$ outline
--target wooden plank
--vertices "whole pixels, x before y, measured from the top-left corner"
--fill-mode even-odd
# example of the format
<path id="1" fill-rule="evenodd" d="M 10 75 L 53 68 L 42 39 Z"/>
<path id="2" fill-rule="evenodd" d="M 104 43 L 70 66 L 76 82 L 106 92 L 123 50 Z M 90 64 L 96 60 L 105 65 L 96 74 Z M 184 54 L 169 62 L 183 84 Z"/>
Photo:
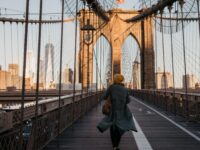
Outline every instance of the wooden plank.
<path id="1" fill-rule="evenodd" d="M 143 105 L 133 100 L 132 100 L 129 106 L 130 109 L 145 135 L 150 144 L 154 150 L 189 150 L 187 149 L 195 150 L 199 150 L 200 146 L 200 142 L 199 142 L 189 135 L 177 127 L 167 120 Z M 99 105 L 88 113 L 83 117 L 76 122 L 73 126 L 65 130 L 61 135 L 46 146 L 44 150 L 52 150 L 56 149 L 67 150 L 111 150 L 112 148 L 109 132 L 109 130 L 102 134 L 98 131 L 96 127 L 97 123 L 104 117 L 101 113 L 101 103 Z M 131 132 L 127 132 L 122 138 L 120 145 L 121 150 L 138 150 L 137 145 L 133 136 Z M 176 117 L 175 121 L 176 121 L 183 125 L 187 126 L 187 129 L 192 132 L 196 132 L 200 131 L 200 124 L 184 122 L 186 120 L 180 117 Z M 172 116 L 168 116 L 172 118 Z"/>
<path id="2" fill-rule="evenodd" d="M 148 108 L 133 100 L 129 106 L 134 115 L 141 127 L 148 140 L 153 148 L 153 149 L 164 150 L 190 150 L 188 149 L 195 150 L 199 150 L 200 148 L 200 142 L 199 142 L 179 128 L 167 120 Z M 192 127 L 191 122 L 188 130 L 192 131 L 191 132 L 200 130 L 200 126 L 199 124 L 197 129 L 197 123 L 194 123 L 194 130 L 190 130 Z M 185 123 L 185 119 L 180 119 L 180 117 L 176 117 L 179 118 L 174 120 L 178 123 Z"/>
<path id="3" fill-rule="evenodd" d="M 99 104 L 97 108 L 95 108 L 90 112 L 88 113 L 71 127 L 66 130 L 56 139 L 46 146 L 45 150 L 52 150 L 58 148 L 62 150 L 111 150 L 112 146 L 110 138 L 109 130 L 104 133 L 103 134 L 98 131 L 96 127 L 98 123 L 103 117 L 101 113 L 101 105 Z M 132 134 L 131 132 L 128 132 L 123 135 L 120 145 L 120 148 L 126 150 L 137 150 L 137 147 Z"/>

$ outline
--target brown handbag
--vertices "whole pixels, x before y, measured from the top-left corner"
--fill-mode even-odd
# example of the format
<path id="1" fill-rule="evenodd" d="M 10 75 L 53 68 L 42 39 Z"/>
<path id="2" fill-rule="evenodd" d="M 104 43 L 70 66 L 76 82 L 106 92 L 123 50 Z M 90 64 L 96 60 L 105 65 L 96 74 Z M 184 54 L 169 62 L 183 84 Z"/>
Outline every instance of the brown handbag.
<path id="1" fill-rule="evenodd" d="M 105 102 L 102 108 L 102 113 L 105 115 L 109 115 L 111 111 L 112 106 L 110 96 L 105 100 Z"/>

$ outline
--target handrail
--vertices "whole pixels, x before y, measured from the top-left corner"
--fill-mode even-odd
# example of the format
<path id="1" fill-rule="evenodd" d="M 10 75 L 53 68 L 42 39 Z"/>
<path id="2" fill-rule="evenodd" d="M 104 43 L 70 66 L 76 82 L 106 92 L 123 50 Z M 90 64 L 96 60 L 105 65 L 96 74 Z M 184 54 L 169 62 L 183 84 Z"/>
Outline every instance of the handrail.
<path id="1" fill-rule="evenodd" d="M 148 89 L 150 90 L 144 89 L 142 90 L 133 90 L 132 93 L 133 96 L 139 99 L 147 102 L 160 108 L 165 110 L 166 111 L 175 114 L 173 115 L 178 115 L 183 117 L 189 120 L 191 120 L 199 122 L 200 120 L 200 94 L 198 93 L 191 93 L 177 92 L 167 91 Z M 188 107 L 188 112 L 187 110 Z"/>
<path id="2" fill-rule="evenodd" d="M 15 126 L 20 123 L 20 119 L 16 116 L 21 113 L 19 108 L 21 107 L 19 106 L 14 109 L 9 111 L 9 112 L 4 111 L 0 111 L 0 133 L 9 129 Z M 53 97 L 55 98 L 49 98 L 45 100 L 41 100 L 40 99 L 38 108 L 39 112 L 38 115 L 40 116 L 44 114 L 46 114 L 57 109 L 58 109 L 58 105 L 59 99 L 58 97 Z M 24 109 L 24 121 L 29 119 L 34 118 L 35 110 L 35 102 L 28 102 L 30 103 L 26 103 Z M 91 93 L 86 93 L 80 94 L 82 93 L 76 93 L 75 96 L 75 102 L 81 101 L 82 99 L 101 93 L 101 92 L 96 93 L 96 91 Z M 67 105 L 72 104 L 73 94 L 69 94 L 71 95 L 61 96 L 61 99 L 62 103 L 61 108 Z M 4 124 L 6 121 L 9 125 L 8 126 L 4 126 Z M 13 118 L 18 118 L 18 119 L 13 120 Z"/>
<path id="3" fill-rule="evenodd" d="M 174 92 L 172 91 L 168 91 L 170 90 L 166 91 L 162 90 L 148 89 L 142 89 L 140 90 L 134 90 L 137 91 L 142 91 L 146 92 L 144 91 L 151 92 L 157 92 L 160 93 L 158 92 L 163 93 L 174 94 Z M 189 92 L 188 94 L 187 92 L 187 95 L 194 96 L 200 96 L 200 93 L 193 93 Z M 184 92 L 176 91 L 175 94 L 179 94 L 183 95 L 186 93 Z"/>

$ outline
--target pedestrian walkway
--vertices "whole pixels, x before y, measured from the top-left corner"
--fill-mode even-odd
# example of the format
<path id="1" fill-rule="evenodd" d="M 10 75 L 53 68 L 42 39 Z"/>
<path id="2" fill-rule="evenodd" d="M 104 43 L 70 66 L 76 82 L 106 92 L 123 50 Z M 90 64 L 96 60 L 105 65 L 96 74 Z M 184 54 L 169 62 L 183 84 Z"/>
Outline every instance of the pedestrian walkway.
<path id="1" fill-rule="evenodd" d="M 178 119 L 163 113 L 150 107 L 134 98 L 131 98 L 131 103 L 128 105 L 133 114 L 139 132 L 135 133 L 127 132 L 122 138 L 120 146 L 121 150 L 177 150 L 200 150 L 200 143 L 199 139 L 200 133 L 200 128 L 197 124 L 191 123 L 185 123 L 183 119 L 179 118 Z M 111 140 L 110 142 L 109 130 L 102 134 L 97 130 L 96 126 L 103 117 L 101 110 L 102 104 L 100 104 L 95 108 L 94 108 L 88 113 L 83 117 L 76 122 L 73 126 L 67 129 L 58 137 L 46 146 L 44 150 L 53 150 L 57 149 L 64 150 L 112 150 Z"/>

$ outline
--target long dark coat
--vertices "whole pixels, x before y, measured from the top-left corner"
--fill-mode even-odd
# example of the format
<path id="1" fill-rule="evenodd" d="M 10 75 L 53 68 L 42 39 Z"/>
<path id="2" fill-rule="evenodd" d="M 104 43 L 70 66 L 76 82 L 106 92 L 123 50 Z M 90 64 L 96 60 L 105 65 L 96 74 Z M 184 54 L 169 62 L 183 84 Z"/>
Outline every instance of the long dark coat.
<path id="1" fill-rule="evenodd" d="M 102 132 L 103 132 L 109 128 L 110 126 L 115 125 L 119 128 L 124 131 L 128 131 L 130 130 L 138 132 L 137 131 L 133 119 L 132 114 L 129 109 L 127 105 L 130 101 L 129 98 L 129 94 L 128 90 L 121 85 L 114 84 L 112 85 L 111 85 L 103 95 L 101 98 L 102 99 L 107 99 L 109 95 L 110 96 L 111 96 L 112 109 L 110 114 L 109 115 L 104 117 L 97 126 L 98 129 Z"/>

